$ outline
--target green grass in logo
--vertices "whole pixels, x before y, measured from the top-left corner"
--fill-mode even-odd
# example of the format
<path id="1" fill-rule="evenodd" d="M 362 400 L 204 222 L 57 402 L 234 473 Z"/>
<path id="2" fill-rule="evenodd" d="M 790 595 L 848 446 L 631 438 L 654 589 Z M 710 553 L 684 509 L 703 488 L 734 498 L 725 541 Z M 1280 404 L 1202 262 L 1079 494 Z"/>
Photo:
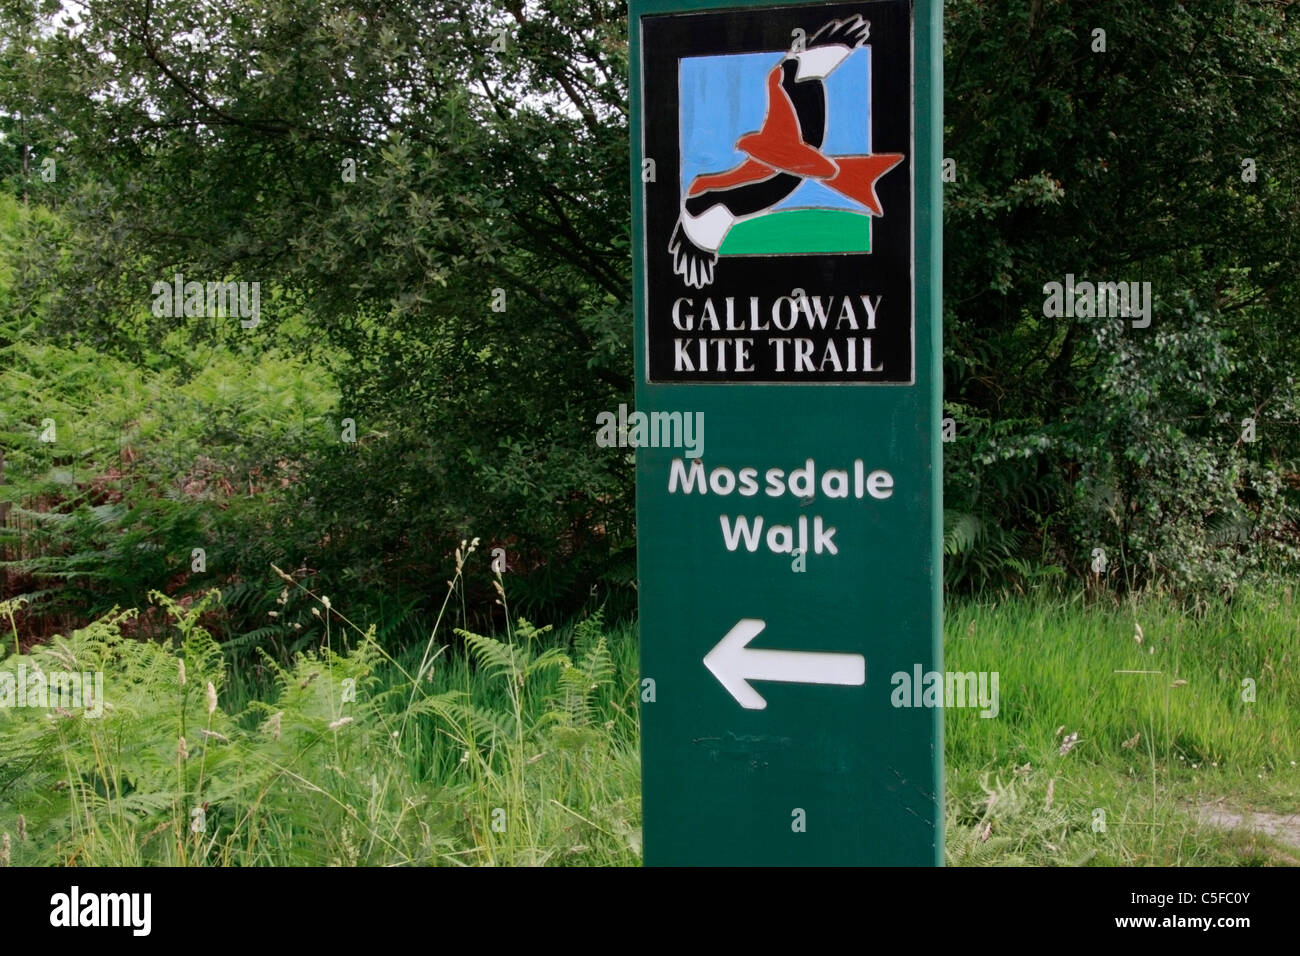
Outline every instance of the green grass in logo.
<path id="1" fill-rule="evenodd" d="M 819 209 L 798 209 L 770 213 L 738 223 L 730 230 L 719 251 L 719 255 L 863 253 L 871 250 L 871 227 L 869 215 L 843 210 Z"/>

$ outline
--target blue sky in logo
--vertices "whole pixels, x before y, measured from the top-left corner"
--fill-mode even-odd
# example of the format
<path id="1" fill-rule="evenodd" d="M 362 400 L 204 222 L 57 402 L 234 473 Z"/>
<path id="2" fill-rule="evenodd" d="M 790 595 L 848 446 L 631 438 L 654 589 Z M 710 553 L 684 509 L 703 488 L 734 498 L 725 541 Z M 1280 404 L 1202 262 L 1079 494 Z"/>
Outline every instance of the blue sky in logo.
<path id="1" fill-rule="evenodd" d="M 761 127 L 766 111 L 766 76 L 785 56 L 784 51 L 681 58 L 679 68 L 680 126 L 682 195 L 697 175 L 730 170 L 747 158 L 735 148 L 736 139 Z M 870 48 L 858 47 L 826 79 L 828 125 L 822 151 L 828 155 L 862 155 L 870 152 L 870 114 L 867 90 L 870 71 Z M 821 207 L 866 211 L 866 207 L 814 181 L 806 181 L 774 209 Z"/>

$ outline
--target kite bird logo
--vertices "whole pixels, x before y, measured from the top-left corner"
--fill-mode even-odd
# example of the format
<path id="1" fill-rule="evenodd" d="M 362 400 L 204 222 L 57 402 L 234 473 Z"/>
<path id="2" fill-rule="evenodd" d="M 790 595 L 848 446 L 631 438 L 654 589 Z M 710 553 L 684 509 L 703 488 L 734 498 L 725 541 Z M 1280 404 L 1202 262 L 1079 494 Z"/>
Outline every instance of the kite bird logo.
<path id="1" fill-rule="evenodd" d="M 734 148 L 746 158 L 728 171 L 696 175 L 683 197 L 680 216 L 668 245 L 674 269 L 688 286 L 701 288 L 712 283 L 714 268 L 723 243 L 735 224 L 762 216 L 808 181 L 820 183 L 878 217 L 883 214 L 874 186 L 878 179 L 905 159 L 902 153 L 828 156 L 821 151 L 828 127 L 826 78 L 868 39 L 869 23 L 857 14 L 849 19 L 829 21 L 801 49 L 791 50 L 766 76 L 766 115 L 759 130 L 738 137 Z"/>

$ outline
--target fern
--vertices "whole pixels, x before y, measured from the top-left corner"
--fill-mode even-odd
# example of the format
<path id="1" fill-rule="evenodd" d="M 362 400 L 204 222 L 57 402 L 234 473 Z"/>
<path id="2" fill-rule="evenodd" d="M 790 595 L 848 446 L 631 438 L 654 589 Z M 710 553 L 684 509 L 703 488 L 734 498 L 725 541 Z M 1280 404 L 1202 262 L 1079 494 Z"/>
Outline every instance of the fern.
<path id="1" fill-rule="evenodd" d="M 971 551 L 986 535 L 985 523 L 974 514 L 958 513 L 944 510 L 944 529 L 943 544 L 944 554 L 950 556 L 962 555 Z"/>
<path id="2" fill-rule="evenodd" d="M 599 611 L 581 621 L 575 629 L 574 648 L 578 660 L 560 673 L 558 698 L 552 698 L 552 705 L 557 707 L 571 726 L 589 726 L 593 721 L 596 694 L 611 682 L 615 667 L 602 631 L 602 616 Z"/>
<path id="3" fill-rule="evenodd" d="M 632 734 L 611 735 L 607 695 L 616 675 L 599 614 L 578 625 L 571 652 L 545 643 L 551 629 L 519 620 L 505 639 L 464 632 L 469 659 L 442 660 L 417 680 L 379 647 L 373 626 L 342 655 L 330 615 L 325 645 L 287 660 L 255 642 L 251 651 L 267 676 L 266 697 L 235 710 L 227 688 L 230 671 L 205 622 L 224 607 L 218 592 L 181 600 L 155 591 L 150 595 L 168 632 L 160 641 L 139 641 L 123 632 L 142 623 L 135 611 L 117 611 L 30 652 L 0 660 L 0 667 L 103 671 L 106 703 L 100 720 L 28 708 L 0 708 L 0 829 L 12 833 L 14 817 L 24 815 L 26 837 L 13 848 L 14 863 L 41 865 L 283 865 L 293 863 L 384 865 L 416 863 L 634 861 L 639 850 L 638 760 Z M 504 814 L 505 830 L 493 830 L 494 814 Z"/>

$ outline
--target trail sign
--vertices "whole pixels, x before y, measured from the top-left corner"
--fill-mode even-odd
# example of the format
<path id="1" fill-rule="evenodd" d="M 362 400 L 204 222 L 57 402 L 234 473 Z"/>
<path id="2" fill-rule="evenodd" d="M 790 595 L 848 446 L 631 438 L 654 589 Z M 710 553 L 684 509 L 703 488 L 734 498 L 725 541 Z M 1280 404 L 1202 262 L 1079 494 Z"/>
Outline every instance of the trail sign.
<path id="1" fill-rule="evenodd" d="M 638 428 L 637 483 L 644 841 L 646 864 L 934 864 L 942 861 L 942 709 L 898 705 L 891 676 L 941 668 L 940 603 L 940 4 L 935 0 L 799 4 L 728 0 L 631 0 L 632 162 Z"/>

